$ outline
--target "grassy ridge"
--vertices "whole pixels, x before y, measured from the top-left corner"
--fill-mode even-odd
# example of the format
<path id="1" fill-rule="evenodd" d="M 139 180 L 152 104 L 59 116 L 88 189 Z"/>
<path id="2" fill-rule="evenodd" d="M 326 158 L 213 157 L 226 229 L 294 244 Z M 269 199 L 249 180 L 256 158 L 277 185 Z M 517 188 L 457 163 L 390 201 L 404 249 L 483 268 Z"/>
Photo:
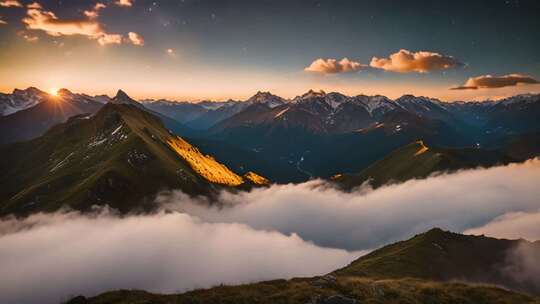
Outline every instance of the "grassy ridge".
<path id="1" fill-rule="evenodd" d="M 331 179 L 345 189 L 351 189 L 358 186 L 367 181 L 376 187 L 389 183 L 396 182 L 401 182 L 412 179 L 425 178 L 431 174 L 437 172 L 455 171 L 460 169 L 492 166 L 496 164 L 503 164 L 513 161 L 510 157 L 498 152 L 472 148 L 460 149 L 445 149 L 436 147 L 428 146 L 422 141 L 417 141 L 398 149 L 383 158 L 359 173 L 355 174 L 338 174 Z"/>

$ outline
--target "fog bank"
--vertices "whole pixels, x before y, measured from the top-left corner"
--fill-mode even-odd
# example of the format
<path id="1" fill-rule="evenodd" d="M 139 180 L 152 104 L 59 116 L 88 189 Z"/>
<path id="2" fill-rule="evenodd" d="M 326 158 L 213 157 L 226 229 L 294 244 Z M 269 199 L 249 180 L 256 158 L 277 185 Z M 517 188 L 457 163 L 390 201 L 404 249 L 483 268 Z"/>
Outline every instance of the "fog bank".
<path id="1" fill-rule="evenodd" d="M 2 275 L 0 282 L 0 303 L 58 303 L 78 294 L 91 295 L 114 289 L 142 289 L 154 292 L 167 293 L 180 292 L 196 288 L 213 286 L 219 284 L 237 284 L 272 279 L 323 274 L 345 265 L 360 255 L 360 253 L 319 247 L 304 241 L 295 234 L 287 236 L 276 232 L 258 231 L 241 224 L 215 224 L 205 223 L 186 214 L 174 213 L 161 213 L 149 216 L 132 216 L 121 219 L 103 212 L 98 216 L 82 216 L 76 213 L 45 215 L 39 214 L 22 221 L 0 222 L 4 234 L 0 238 L 0 267 Z"/>
<path id="2" fill-rule="evenodd" d="M 375 248 L 396 241 L 405 239 L 434 227 L 459 232 L 486 224 L 495 218 L 510 212 L 532 212 L 540 209 L 540 161 L 536 159 L 524 163 L 498 167 L 463 171 L 453 174 L 437 176 L 422 180 L 414 180 L 373 190 L 366 188 L 354 193 L 344 193 L 327 186 L 323 181 L 314 181 L 301 184 L 279 185 L 237 194 L 223 192 L 219 200 L 228 207 L 221 208 L 209 207 L 203 199 L 191 199 L 180 192 L 165 193 L 158 198 L 165 208 L 183 211 L 199 217 L 208 222 L 244 223 L 256 229 L 267 229 L 280 231 L 285 234 L 296 233 L 301 237 L 322 246 L 359 250 Z"/>

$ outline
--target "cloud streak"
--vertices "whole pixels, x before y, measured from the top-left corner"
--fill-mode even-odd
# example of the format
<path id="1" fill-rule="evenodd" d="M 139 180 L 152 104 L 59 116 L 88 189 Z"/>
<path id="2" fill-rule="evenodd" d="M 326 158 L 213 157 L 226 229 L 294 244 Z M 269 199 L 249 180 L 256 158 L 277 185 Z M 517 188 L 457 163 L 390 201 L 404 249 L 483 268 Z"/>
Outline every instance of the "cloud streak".
<path id="1" fill-rule="evenodd" d="M 27 16 L 21 20 L 26 24 L 26 28 L 30 30 L 40 30 L 45 32 L 51 36 L 68 36 L 79 35 L 88 37 L 90 39 L 95 40 L 102 46 L 113 44 L 121 44 L 124 42 L 128 42 L 138 46 L 144 45 L 144 38 L 135 32 L 129 32 L 127 38 L 120 34 L 114 34 L 106 32 L 102 23 L 96 20 L 99 15 L 99 11 L 107 6 L 105 4 L 98 2 L 89 10 L 83 12 L 87 18 L 73 19 L 59 19 L 53 12 L 44 10 L 38 3 L 28 4 Z"/>
<path id="2" fill-rule="evenodd" d="M 0 6 L 3 7 L 23 7 L 23 6 L 20 1 L 14 0 L 6 0 L 4 1 L 0 1 Z"/>
<path id="3" fill-rule="evenodd" d="M 469 78 L 463 86 L 451 88 L 453 90 L 473 90 L 487 88 L 498 88 L 521 85 L 532 84 L 536 84 L 540 83 L 539 81 L 535 79 L 530 76 L 521 74 L 510 74 L 501 76 L 483 75 Z"/>
<path id="4" fill-rule="evenodd" d="M 177 192 L 162 195 L 159 200 L 167 208 L 183 211 L 199 217 L 208 222 L 244 223 L 256 229 L 276 230 L 285 234 L 296 233 L 301 237 L 318 245 L 353 250 L 371 249 L 389 243 L 408 238 L 417 233 L 421 233 L 433 227 L 437 227 L 458 232 L 484 225 L 495 218 L 509 212 L 526 212 L 537 211 L 540 207 L 540 189 L 537 182 L 540 178 L 540 160 L 532 160 L 523 164 L 515 164 L 487 169 L 468 170 L 454 174 L 437 176 L 422 180 L 413 180 L 402 184 L 383 187 L 374 191 L 365 188 L 353 193 L 344 193 L 329 187 L 324 182 L 316 181 L 295 185 L 279 185 L 237 194 L 223 193 L 219 199 L 228 207 L 204 207 L 205 202 L 200 200 L 191 200 L 181 193 Z"/>
<path id="5" fill-rule="evenodd" d="M 377 69 L 382 69 L 388 71 L 402 73 L 409 73 L 413 72 L 424 73 L 430 72 L 436 70 L 441 70 L 460 67 L 464 65 L 453 57 L 434 52 L 426 51 L 413 52 L 403 49 L 402 49 L 386 58 L 373 57 L 370 63 L 370 66 Z"/>
<path id="6" fill-rule="evenodd" d="M 0 303 L 58 303 L 78 294 L 90 296 L 112 289 L 133 288 L 163 293 L 178 292 L 221 284 L 237 284 L 272 279 L 323 274 L 345 265 L 360 255 L 342 250 L 322 248 L 304 241 L 295 234 L 287 235 L 269 231 L 257 231 L 242 224 L 208 224 L 186 214 L 174 213 L 159 213 L 154 215 L 119 218 L 102 211 L 98 216 L 82 216 L 76 213 L 54 214 L 50 215 L 38 214 L 24 220 L 6 220 L 0 223 L 3 234 L 0 238 L 0 269 L 5 280 L 0 280 Z"/>
<path id="7" fill-rule="evenodd" d="M 304 69 L 305 71 L 323 74 L 332 74 L 354 72 L 358 71 L 362 68 L 367 66 L 358 62 L 349 60 L 348 58 L 344 58 L 340 60 L 330 58 L 328 59 L 319 58 L 313 61 L 310 65 Z"/>

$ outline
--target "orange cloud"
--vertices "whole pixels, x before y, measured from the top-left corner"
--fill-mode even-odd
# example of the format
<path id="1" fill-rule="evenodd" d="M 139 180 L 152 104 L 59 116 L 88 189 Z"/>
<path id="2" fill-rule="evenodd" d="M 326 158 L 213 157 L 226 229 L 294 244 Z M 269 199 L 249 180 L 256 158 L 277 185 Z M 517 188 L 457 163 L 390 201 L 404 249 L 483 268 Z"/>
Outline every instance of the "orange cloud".
<path id="1" fill-rule="evenodd" d="M 115 4 L 119 6 L 131 7 L 133 4 L 133 0 L 118 0 L 114 2 L 116 3 Z"/>
<path id="2" fill-rule="evenodd" d="M 451 88 L 453 90 L 461 90 L 472 89 L 474 90 L 482 88 L 500 88 L 504 87 L 521 85 L 530 84 L 536 84 L 540 83 L 539 81 L 535 79 L 530 76 L 521 74 L 510 74 L 501 76 L 483 75 L 469 78 L 463 86 Z"/>
<path id="3" fill-rule="evenodd" d="M 123 36 L 119 34 L 110 34 L 104 33 L 98 38 L 97 39 L 98 43 L 103 46 L 105 45 L 112 44 L 121 44 L 122 42 Z"/>
<path id="4" fill-rule="evenodd" d="M 6 25 L 7 23 L 7 22 L 1 19 L 1 16 L 0 19 L 0 25 Z"/>
<path id="5" fill-rule="evenodd" d="M 340 73 L 353 72 L 357 71 L 366 66 L 358 62 L 352 61 L 351 62 L 348 58 L 344 58 L 339 61 L 331 58 L 327 59 L 319 58 L 312 62 L 309 66 L 304 69 L 305 71 L 318 73 L 325 74 L 333 74 Z"/>
<path id="6" fill-rule="evenodd" d="M 106 5 L 102 3 L 99 2 L 94 5 L 94 7 L 90 10 L 85 10 L 84 13 L 88 18 L 93 19 L 98 17 L 99 15 L 99 10 L 106 8 Z"/>
<path id="7" fill-rule="evenodd" d="M 129 41 L 133 44 L 139 46 L 143 46 L 144 44 L 144 40 L 142 36 L 137 33 L 133 32 L 129 32 L 128 35 Z"/>
<path id="8" fill-rule="evenodd" d="M 42 9 L 42 7 L 38 2 L 34 2 L 32 3 L 27 5 L 27 8 L 32 9 Z"/>
<path id="9" fill-rule="evenodd" d="M 122 35 L 106 33 L 100 23 L 93 19 L 74 19 L 64 20 L 60 19 L 52 12 L 39 9 L 27 9 L 27 17 L 22 19 L 28 29 L 45 31 L 48 35 L 55 36 L 62 36 L 81 35 L 86 36 L 91 39 L 97 40 L 100 45 L 115 44 L 120 44 L 122 41 Z"/>
<path id="10" fill-rule="evenodd" d="M 0 1 L 0 6 L 5 7 L 23 7 L 23 5 L 17 0 L 3 0 L 5 1 Z"/>
<path id="11" fill-rule="evenodd" d="M 426 51 L 412 52 L 402 49 L 396 53 L 392 54 L 387 58 L 383 58 L 373 57 L 370 63 L 371 67 L 399 73 L 407 73 L 411 72 L 426 73 L 435 70 L 448 69 L 462 66 L 464 65 L 451 56 L 448 56 L 433 52 Z"/>

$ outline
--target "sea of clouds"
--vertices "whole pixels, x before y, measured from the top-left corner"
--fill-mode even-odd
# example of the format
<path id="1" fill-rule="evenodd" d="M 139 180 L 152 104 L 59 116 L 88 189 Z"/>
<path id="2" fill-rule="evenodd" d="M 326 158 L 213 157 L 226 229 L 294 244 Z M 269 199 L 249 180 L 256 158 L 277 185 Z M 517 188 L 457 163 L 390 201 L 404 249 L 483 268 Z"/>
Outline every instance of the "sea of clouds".
<path id="1" fill-rule="evenodd" d="M 121 216 L 106 208 L 90 214 L 65 211 L 52 214 L 36 214 L 24 219 L 7 218 L 0 221 L 0 268 L 4 279 L 0 280 L 0 303 L 56 303 L 79 294 L 90 296 L 112 289 L 132 288 L 164 293 L 178 292 L 222 284 L 237 284 L 271 279 L 324 274 L 345 265 L 368 251 L 398 240 L 405 239 L 434 227 L 460 232 L 508 238 L 525 238 L 532 241 L 540 239 L 540 186 L 540 160 L 531 160 L 525 163 L 491 168 L 462 171 L 454 174 L 436 176 L 423 180 L 415 180 L 374 190 L 365 187 L 351 193 L 341 192 L 319 180 L 295 185 L 279 185 L 237 193 L 223 192 L 220 197 L 221 207 L 210 206 L 203 198 L 193 199 L 175 191 L 162 194 L 157 198 L 163 209 L 154 214 Z M 537 252 L 521 252 L 516 248 L 515 259 L 509 265 L 515 274 L 525 281 L 540 277 L 540 270 L 535 265 Z"/>

